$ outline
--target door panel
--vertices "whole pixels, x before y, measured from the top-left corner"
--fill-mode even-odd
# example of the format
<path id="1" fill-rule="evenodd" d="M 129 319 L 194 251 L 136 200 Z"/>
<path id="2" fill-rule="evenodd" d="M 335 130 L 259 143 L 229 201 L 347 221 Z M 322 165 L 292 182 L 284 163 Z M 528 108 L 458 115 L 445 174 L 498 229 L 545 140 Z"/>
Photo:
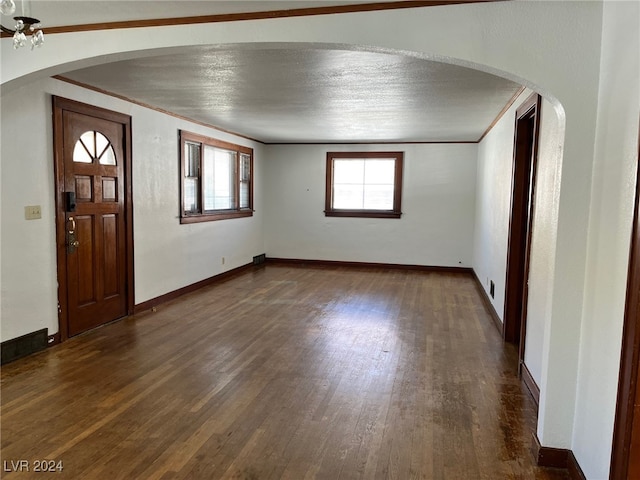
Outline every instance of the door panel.
<path id="1" fill-rule="evenodd" d="M 79 308 L 97 302 L 96 289 L 96 281 L 93 260 L 95 253 L 93 238 L 93 233 L 94 229 L 92 216 L 69 216 L 75 224 L 76 237 L 79 242 L 75 254 L 69 254 L 67 259 L 68 269 L 69 283 L 71 291 L 77 296 L 75 302 Z"/>
<path id="2" fill-rule="evenodd" d="M 59 297 L 65 308 L 61 315 L 61 323 L 65 323 L 67 336 L 71 336 L 127 315 L 132 304 L 129 282 L 132 272 L 127 213 L 130 208 L 126 195 L 128 155 L 127 146 L 130 136 L 130 119 L 126 116 L 61 99 L 54 99 L 55 110 L 56 168 L 57 189 L 62 195 L 57 207 L 58 229 L 62 224 L 64 232 L 58 234 L 58 260 L 58 274 L 61 279 Z M 68 191 L 75 194 L 75 209 L 65 199 Z"/>
<path id="3" fill-rule="evenodd" d="M 118 249 L 116 248 L 118 244 L 118 215 L 104 215 L 102 219 L 103 223 L 102 227 L 103 239 L 103 264 L 104 294 L 105 298 L 110 298 L 119 294 L 120 263 L 118 260 Z"/>

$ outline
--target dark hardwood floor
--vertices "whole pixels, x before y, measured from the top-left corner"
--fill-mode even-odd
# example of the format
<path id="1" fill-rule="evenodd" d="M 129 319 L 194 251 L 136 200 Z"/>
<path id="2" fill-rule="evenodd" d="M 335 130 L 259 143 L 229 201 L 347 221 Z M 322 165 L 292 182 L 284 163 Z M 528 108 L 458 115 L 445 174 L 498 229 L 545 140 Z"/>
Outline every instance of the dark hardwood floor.
<path id="1" fill-rule="evenodd" d="M 1 418 L 3 478 L 146 479 L 446 479 L 565 479 L 564 472 L 536 467 L 530 450 L 536 422 L 535 405 L 516 375 L 518 351 L 503 344 L 470 275 L 377 269 L 302 267 L 275 264 L 260 267 L 224 282 L 182 297 L 149 312 L 102 327 L 37 354 L 2 367 L 2 407 Z M 36 460 L 62 462 L 62 472 L 34 473 Z M 30 472 L 11 472 L 21 459 L 28 462 Z"/>

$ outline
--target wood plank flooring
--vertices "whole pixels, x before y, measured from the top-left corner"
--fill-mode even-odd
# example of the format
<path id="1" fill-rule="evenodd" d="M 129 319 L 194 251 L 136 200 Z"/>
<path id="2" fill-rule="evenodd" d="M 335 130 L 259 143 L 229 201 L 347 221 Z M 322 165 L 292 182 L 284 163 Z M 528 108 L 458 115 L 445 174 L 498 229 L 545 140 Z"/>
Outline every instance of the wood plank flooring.
<path id="1" fill-rule="evenodd" d="M 530 449 L 535 428 L 535 405 L 516 376 L 517 351 L 503 344 L 471 277 L 464 274 L 336 267 L 305 267 L 269 264 L 224 282 L 182 297 L 146 313 L 105 326 L 2 368 L 1 385 L 2 478 L 145 479 L 401 479 L 567 479 L 562 471 L 535 467 Z M 36 460 L 62 461 L 63 471 L 55 473 L 33 473 Z M 26 460 L 31 471 L 15 472 L 18 460 Z"/>

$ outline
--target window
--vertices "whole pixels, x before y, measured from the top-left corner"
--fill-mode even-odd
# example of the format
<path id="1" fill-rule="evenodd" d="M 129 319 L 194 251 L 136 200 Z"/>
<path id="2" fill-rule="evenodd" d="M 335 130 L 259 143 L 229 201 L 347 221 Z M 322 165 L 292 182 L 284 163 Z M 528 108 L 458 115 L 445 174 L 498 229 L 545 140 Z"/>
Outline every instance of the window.
<path id="1" fill-rule="evenodd" d="M 325 216 L 385 218 L 401 218 L 401 199 L 403 152 L 327 152 Z"/>
<path id="2" fill-rule="evenodd" d="M 181 155 L 181 223 L 192 223 L 250 216 L 253 214 L 252 181 L 253 153 L 252 149 L 181 131 L 180 135 Z"/>
<path id="3" fill-rule="evenodd" d="M 97 159 L 101 165 L 116 165 L 116 158 L 114 150 L 110 142 L 102 133 L 95 131 L 86 131 L 81 136 L 74 146 L 73 157 L 73 161 L 79 163 L 92 163 Z"/>

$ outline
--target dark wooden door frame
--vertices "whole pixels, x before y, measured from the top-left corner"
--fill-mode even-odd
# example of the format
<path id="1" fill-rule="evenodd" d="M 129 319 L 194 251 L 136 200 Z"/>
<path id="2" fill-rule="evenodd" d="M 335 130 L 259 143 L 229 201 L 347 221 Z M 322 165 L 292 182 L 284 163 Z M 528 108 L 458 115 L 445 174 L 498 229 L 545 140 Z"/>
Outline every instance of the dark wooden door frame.
<path id="1" fill-rule="evenodd" d="M 622 342 L 617 404 L 614 428 L 610 474 L 610 480 L 627 479 L 630 453 L 634 406 L 638 399 L 636 399 L 638 372 L 640 360 L 640 164 L 637 168 L 637 176 L 635 206 L 631 243 Z M 639 137 L 638 158 L 640 162 L 640 139 Z"/>
<path id="2" fill-rule="evenodd" d="M 535 185 L 537 165 L 539 129 L 541 109 L 541 96 L 535 93 L 526 99 L 516 112 L 512 180 L 512 197 L 510 217 L 505 288 L 505 299 L 503 329 L 503 337 L 505 341 L 518 344 L 520 352 L 518 370 L 520 374 L 524 356 L 524 343 L 526 331 L 529 262 L 535 201 Z"/>
<path id="3" fill-rule="evenodd" d="M 131 117 L 126 115 L 53 95 L 52 99 L 54 139 L 54 170 L 56 221 L 56 239 L 58 294 L 58 317 L 60 341 L 65 341 L 68 337 L 67 275 L 66 268 L 66 234 L 65 227 L 66 223 L 64 189 L 64 168 L 58 168 L 58 165 L 63 165 L 63 111 L 70 111 L 122 124 L 124 128 L 124 172 L 125 192 L 124 207 L 126 232 L 125 236 L 126 254 L 126 267 L 127 315 L 132 315 L 134 310 L 134 276 L 133 253 L 133 220 L 132 167 Z"/>

